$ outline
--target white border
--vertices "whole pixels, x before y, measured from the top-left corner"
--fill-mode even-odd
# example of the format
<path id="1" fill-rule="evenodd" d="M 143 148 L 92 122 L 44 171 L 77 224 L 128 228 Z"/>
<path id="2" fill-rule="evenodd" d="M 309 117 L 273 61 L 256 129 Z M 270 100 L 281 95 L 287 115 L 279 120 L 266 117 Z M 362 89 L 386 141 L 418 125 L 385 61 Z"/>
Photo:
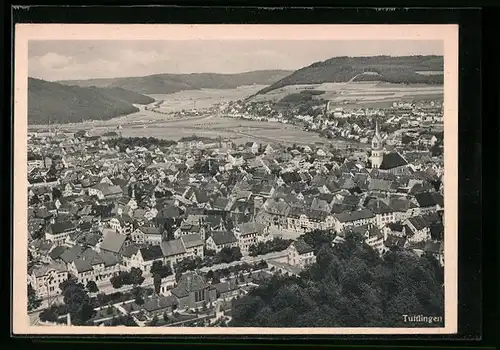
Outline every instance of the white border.
<path id="1" fill-rule="evenodd" d="M 14 149 L 19 151 L 14 153 L 14 181 L 13 288 L 13 319 L 12 330 L 14 334 L 66 335 L 77 334 L 131 335 L 168 334 L 172 335 L 227 334 L 235 335 L 264 334 L 343 334 L 457 334 L 457 282 L 458 249 L 457 242 L 458 159 L 458 25 L 204 25 L 88 24 L 16 24 L 15 31 L 14 130 Z M 27 267 L 27 152 L 23 151 L 27 149 L 27 100 L 28 40 L 167 40 L 172 40 L 442 40 L 444 44 L 444 105 L 445 203 L 445 326 L 441 328 L 253 328 L 141 327 L 104 327 L 30 326 L 27 311 L 27 287 L 26 283 Z"/>

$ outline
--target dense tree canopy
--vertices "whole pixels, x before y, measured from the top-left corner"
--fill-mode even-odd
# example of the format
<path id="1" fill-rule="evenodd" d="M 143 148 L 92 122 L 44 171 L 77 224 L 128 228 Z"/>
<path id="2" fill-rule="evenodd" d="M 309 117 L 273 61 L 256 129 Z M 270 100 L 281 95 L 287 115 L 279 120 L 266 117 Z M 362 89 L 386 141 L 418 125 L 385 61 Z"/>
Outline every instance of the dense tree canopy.
<path id="1" fill-rule="evenodd" d="M 61 283 L 60 287 L 62 291 L 63 299 L 68 312 L 71 316 L 72 325 L 84 325 L 94 316 L 94 312 L 89 295 L 88 295 L 84 285 L 75 281 L 75 280 L 70 279 Z"/>
<path id="2" fill-rule="evenodd" d="M 123 152 L 128 148 L 132 149 L 135 147 L 143 147 L 148 148 L 152 146 L 163 147 L 167 147 L 176 144 L 176 142 L 171 140 L 159 139 L 152 137 L 117 137 L 119 138 L 114 138 L 107 141 L 109 147 L 112 148 L 117 147 Z"/>
<path id="3" fill-rule="evenodd" d="M 249 247 L 249 255 L 254 256 L 263 255 L 272 252 L 282 251 L 288 248 L 292 241 L 293 240 L 283 239 L 278 237 L 266 242 L 260 242 L 257 244 Z"/>
<path id="4" fill-rule="evenodd" d="M 114 288 L 120 288 L 125 285 L 141 285 L 145 279 L 142 275 L 142 271 L 138 268 L 132 267 L 130 272 L 122 271 L 116 276 L 111 277 L 110 282 Z"/>
<path id="5" fill-rule="evenodd" d="M 36 294 L 36 293 L 32 287 L 31 284 L 28 284 L 28 311 L 34 310 L 38 308 L 41 304 L 41 300 Z"/>
<path id="6" fill-rule="evenodd" d="M 434 258 L 425 256 L 420 258 L 412 252 L 401 250 L 390 251 L 382 258 L 373 250 L 356 237 L 348 237 L 345 243 L 332 247 L 326 244 L 322 245 L 317 254 L 317 262 L 301 273 L 300 277 L 275 276 L 243 298 L 235 302 L 233 312 L 233 320 L 230 326 L 271 327 L 422 327 L 430 324 L 415 324 L 404 323 L 403 315 L 418 315 L 443 316 L 443 280 L 442 269 Z M 442 323 L 429 326 L 442 326 Z"/>

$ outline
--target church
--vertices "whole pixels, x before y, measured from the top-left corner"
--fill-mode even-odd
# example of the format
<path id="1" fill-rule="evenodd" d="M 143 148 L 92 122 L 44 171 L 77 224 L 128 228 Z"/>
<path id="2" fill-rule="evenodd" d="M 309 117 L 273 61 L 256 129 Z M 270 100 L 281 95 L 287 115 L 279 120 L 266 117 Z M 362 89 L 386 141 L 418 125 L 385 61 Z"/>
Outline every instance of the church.
<path id="1" fill-rule="evenodd" d="M 375 134 L 372 140 L 371 147 L 371 154 L 370 158 L 372 169 L 376 169 L 381 172 L 385 172 L 395 174 L 401 174 L 405 173 L 408 166 L 408 163 L 400 153 L 395 151 L 387 151 L 384 144 L 384 141 L 380 134 L 378 125 L 378 121 L 376 121 L 376 127 Z"/>

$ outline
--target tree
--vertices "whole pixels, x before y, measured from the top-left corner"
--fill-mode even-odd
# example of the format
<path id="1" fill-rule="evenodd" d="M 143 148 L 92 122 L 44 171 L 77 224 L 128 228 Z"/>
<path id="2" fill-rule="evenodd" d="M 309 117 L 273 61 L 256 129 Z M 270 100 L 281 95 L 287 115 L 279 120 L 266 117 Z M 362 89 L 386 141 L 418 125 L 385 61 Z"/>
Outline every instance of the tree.
<path id="1" fill-rule="evenodd" d="M 57 310 L 57 306 L 54 305 L 44 310 L 39 314 L 39 319 L 44 322 L 56 322 L 58 319 L 59 314 L 58 314 Z"/>
<path id="2" fill-rule="evenodd" d="M 37 309 L 41 304 L 42 300 L 40 299 L 39 299 L 31 285 L 32 284 L 28 284 L 28 311 L 31 311 Z"/>
<path id="3" fill-rule="evenodd" d="M 153 326 L 157 325 L 159 320 L 157 315 L 154 315 L 152 319 L 149 323 L 149 326 Z"/>
<path id="4" fill-rule="evenodd" d="M 109 305 L 106 310 L 106 314 L 108 315 L 112 315 L 114 312 L 114 308 L 110 305 Z"/>
<path id="5" fill-rule="evenodd" d="M 142 296 L 141 295 L 137 295 L 135 299 L 135 303 L 138 305 L 143 305 L 145 301 L 144 300 Z"/>
<path id="6" fill-rule="evenodd" d="M 98 293 L 99 291 L 99 289 L 96 283 L 96 282 L 91 280 L 87 283 L 86 288 L 89 293 Z"/>
<path id="7" fill-rule="evenodd" d="M 110 281 L 113 287 L 113 288 L 118 289 L 122 287 L 124 285 L 123 280 L 122 274 L 121 273 L 117 275 L 110 278 Z"/>
<path id="8" fill-rule="evenodd" d="M 142 275 L 142 270 L 138 268 L 133 267 L 130 271 L 130 282 L 129 284 L 137 285 L 141 285 L 144 281 L 145 279 Z"/>
<path id="9" fill-rule="evenodd" d="M 60 189 L 56 187 L 53 187 L 52 190 L 52 194 L 53 200 L 54 200 L 58 199 L 62 197 L 62 193 Z"/>
<path id="10" fill-rule="evenodd" d="M 264 327 L 389 327 L 403 326 L 401 314 L 419 314 L 442 315 L 444 310 L 444 299 L 440 269 L 436 259 L 430 256 L 418 256 L 410 251 L 403 251 L 388 252 L 382 257 L 355 235 L 346 237 L 346 242 L 333 247 L 323 244 L 317 253 L 317 262 L 301 273 L 300 277 L 288 276 L 275 276 L 265 281 L 247 295 L 234 302 L 231 326 Z"/>
<path id="11" fill-rule="evenodd" d="M 239 282 L 242 283 L 245 281 L 245 277 L 244 277 L 243 273 L 240 273 L 238 277 Z"/>
<path id="12" fill-rule="evenodd" d="M 68 279 L 60 284 L 60 289 L 61 287 L 64 303 L 67 308 L 68 313 L 70 313 L 72 320 L 73 325 L 83 325 L 93 316 L 94 312 L 89 295 L 87 293 L 83 284 L 79 283 L 72 279 Z"/>
<path id="13" fill-rule="evenodd" d="M 163 263 L 161 260 L 157 260 L 159 261 L 154 261 L 151 268 L 151 273 L 153 276 L 157 274 L 161 277 L 159 278 L 164 278 L 172 274 L 172 271 L 169 264 L 165 265 Z"/>
<path id="14" fill-rule="evenodd" d="M 157 274 L 154 274 L 153 277 L 154 286 L 154 290 L 156 294 L 159 294 L 161 289 L 161 282 L 162 280 L 161 275 Z"/>
<path id="15" fill-rule="evenodd" d="M 327 230 L 314 230 L 309 232 L 308 232 L 301 236 L 305 243 L 309 244 L 314 250 L 316 254 L 321 247 L 325 244 L 331 245 L 332 242 L 335 237 L 335 234 Z"/>

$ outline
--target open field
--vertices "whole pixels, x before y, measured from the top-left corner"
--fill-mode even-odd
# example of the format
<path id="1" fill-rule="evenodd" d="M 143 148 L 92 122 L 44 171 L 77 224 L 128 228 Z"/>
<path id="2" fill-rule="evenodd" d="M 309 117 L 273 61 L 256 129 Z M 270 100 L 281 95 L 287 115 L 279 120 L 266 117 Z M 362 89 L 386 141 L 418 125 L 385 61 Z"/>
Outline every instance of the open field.
<path id="1" fill-rule="evenodd" d="M 320 95 L 313 95 L 313 98 L 329 100 L 335 103 L 341 104 L 348 108 L 370 108 L 390 106 L 392 102 L 404 100 L 418 100 L 443 98 L 443 87 L 420 84 L 407 85 L 376 82 L 348 82 L 346 83 L 328 83 L 309 85 L 300 85 L 286 86 L 282 88 L 271 91 L 263 95 L 253 96 L 251 100 L 257 102 L 272 101 L 276 102 L 290 94 L 313 90 L 325 92 Z"/>
<path id="2" fill-rule="evenodd" d="M 209 108 L 218 103 L 233 101 L 246 98 L 250 96 L 265 87 L 264 85 L 250 85 L 248 86 L 243 86 L 233 89 L 204 89 L 183 91 L 171 94 L 157 94 L 147 95 L 157 100 L 163 101 L 159 109 L 162 112 L 172 113 L 184 110 L 189 110 L 194 108 L 199 109 L 204 109 Z"/>
<path id="3" fill-rule="evenodd" d="M 251 141 L 269 143 L 279 143 L 287 145 L 296 144 L 304 144 L 320 143 L 333 144 L 340 148 L 343 148 L 353 143 L 341 140 L 329 140 L 321 137 L 315 133 L 302 130 L 294 126 L 277 123 L 273 123 L 209 116 L 204 118 L 193 120 L 176 121 L 160 123 L 154 123 L 154 125 L 146 125 L 146 127 L 129 125 L 123 126 L 122 132 L 122 136 L 127 137 L 152 137 L 177 141 L 183 137 L 195 135 L 214 138 L 218 137 L 229 138 L 235 143 L 239 144 Z M 96 134 L 105 130 L 106 128 L 94 128 Z"/>

